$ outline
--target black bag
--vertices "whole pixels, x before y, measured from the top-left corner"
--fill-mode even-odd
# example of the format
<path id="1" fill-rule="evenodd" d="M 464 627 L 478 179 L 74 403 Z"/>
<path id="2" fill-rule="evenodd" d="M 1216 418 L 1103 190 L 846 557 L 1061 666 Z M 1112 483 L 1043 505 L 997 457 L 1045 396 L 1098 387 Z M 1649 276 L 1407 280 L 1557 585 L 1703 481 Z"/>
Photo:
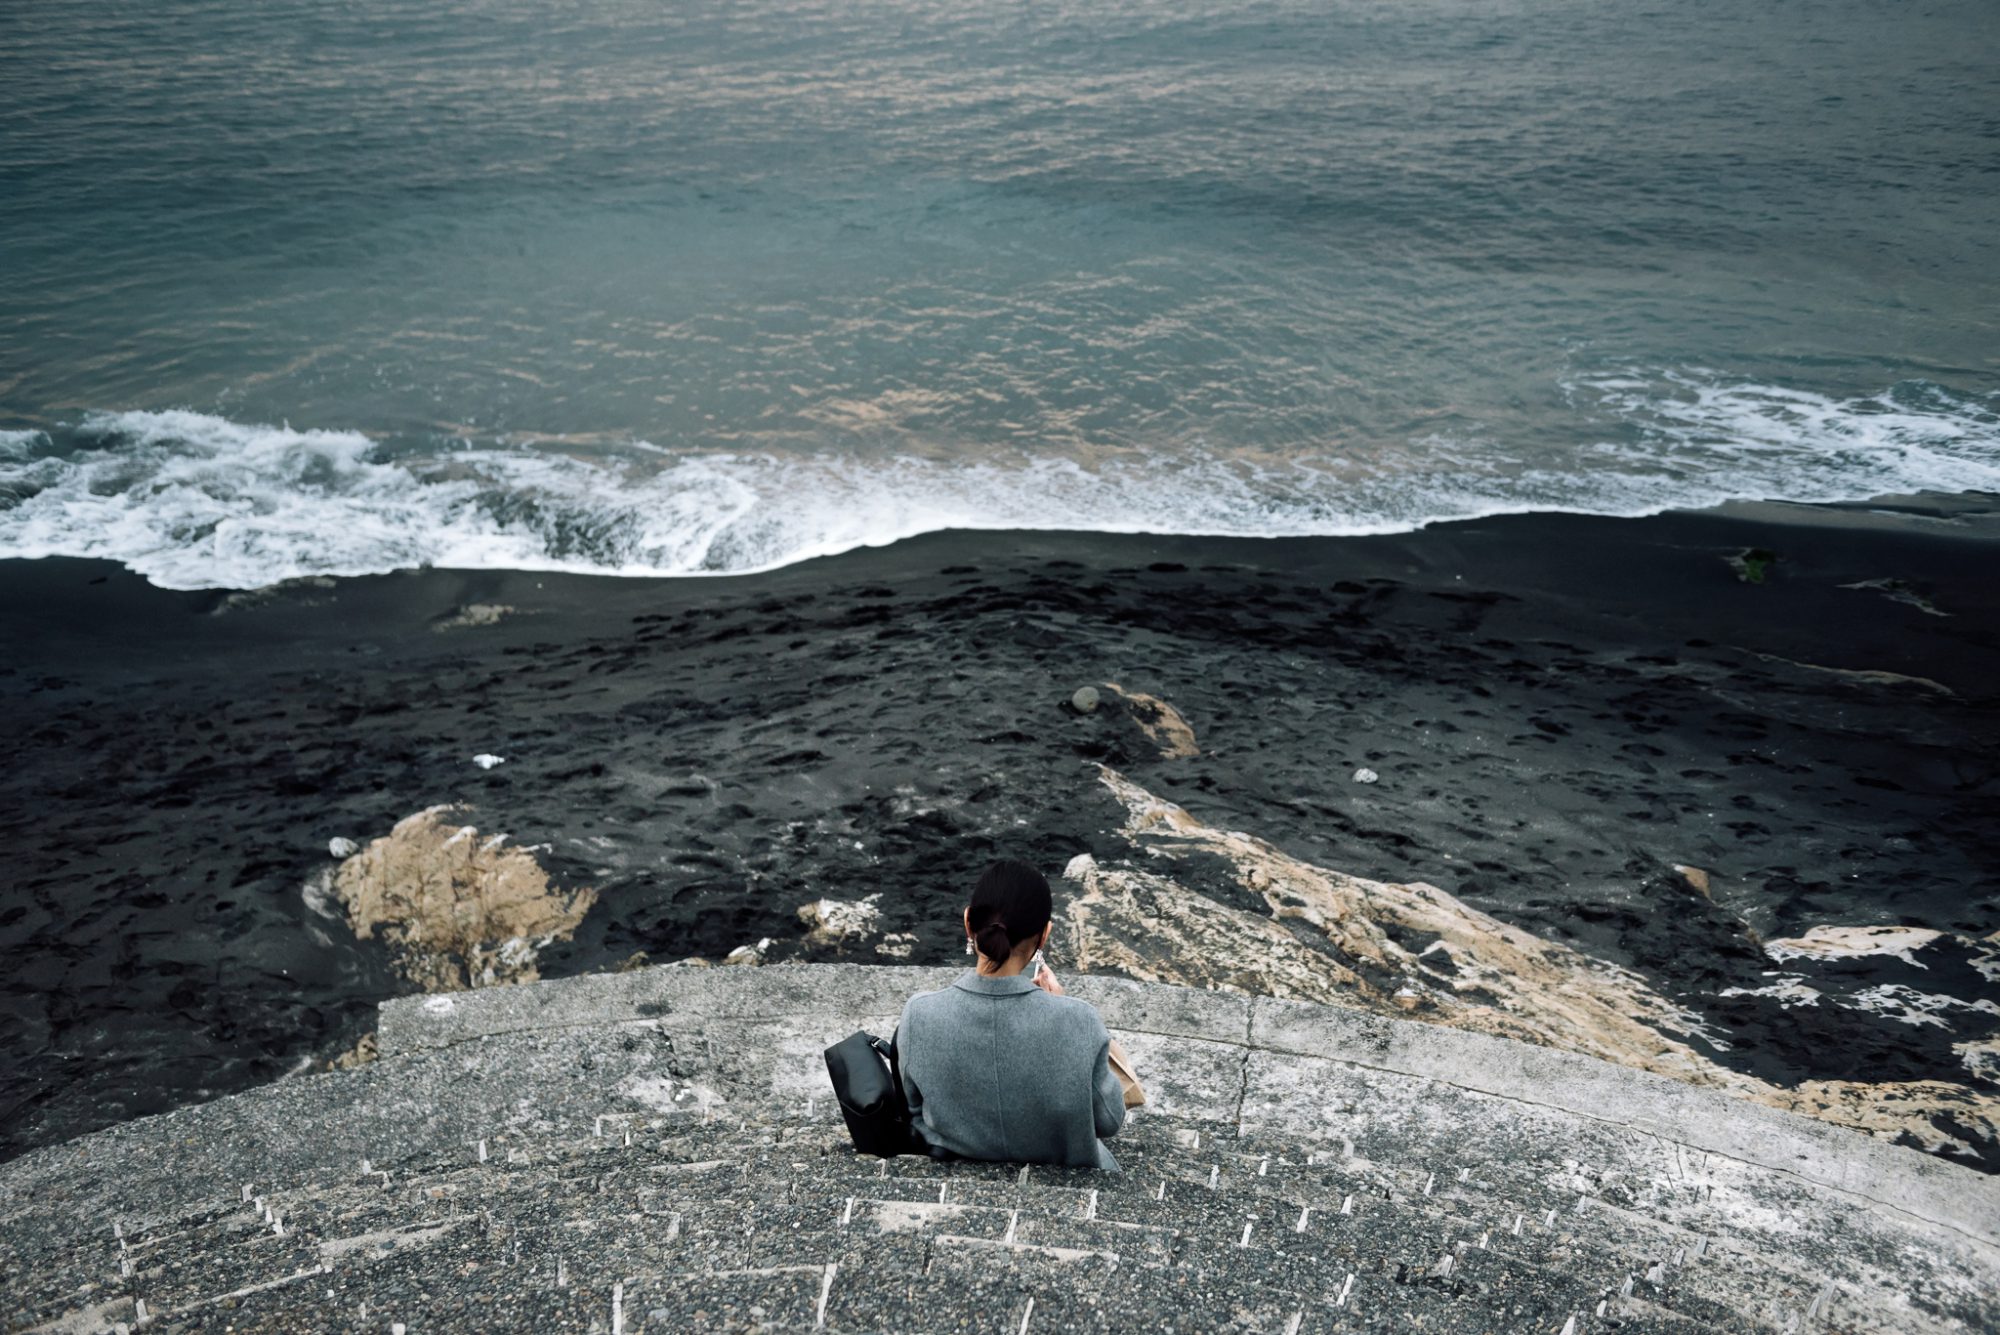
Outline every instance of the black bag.
<path id="1" fill-rule="evenodd" d="M 884 1040 L 860 1030 L 823 1051 L 829 1076 L 856 1151 L 885 1158 L 903 1154 L 924 1154 L 928 1150 L 912 1125 L 910 1113 L 900 1083 L 894 1039 Z"/>

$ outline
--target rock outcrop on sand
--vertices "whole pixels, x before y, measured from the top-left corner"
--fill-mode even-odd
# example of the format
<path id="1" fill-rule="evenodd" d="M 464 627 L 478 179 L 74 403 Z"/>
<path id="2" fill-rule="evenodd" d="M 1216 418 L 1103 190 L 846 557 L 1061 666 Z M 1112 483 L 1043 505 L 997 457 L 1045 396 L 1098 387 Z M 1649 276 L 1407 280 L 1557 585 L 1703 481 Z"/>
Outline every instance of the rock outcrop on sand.
<path id="1" fill-rule="evenodd" d="M 1122 700 L 1130 717 L 1153 743 L 1158 746 L 1161 758 L 1174 759 L 1194 757 L 1200 754 L 1193 729 L 1173 705 L 1153 695 L 1129 690 L 1114 681 L 1104 685 Z"/>
<path id="2" fill-rule="evenodd" d="M 1249 834 L 1216 829 L 1109 768 L 1100 777 L 1128 811 L 1123 833 L 1136 858 L 1110 867 L 1087 855 L 1073 860 L 1065 875 L 1079 890 L 1061 914 L 1075 966 L 1155 981 L 1362 1008 L 1559 1048 L 1737 1095 L 1891 1139 L 1905 1138 L 1933 1151 L 1976 1152 L 1968 1138 L 2000 1145 L 2000 1099 L 1973 1085 L 1939 1081 L 1892 1082 L 1810 1081 L 1788 1089 L 1718 1065 L 1696 1045 L 1702 1022 L 1630 972 L 1499 921 L 1432 885 L 1375 882 L 1304 862 Z"/>
<path id="3" fill-rule="evenodd" d="M 874 931 L 880 917 L 880 893 L 857 900 L 847 901 L 823 898 L 802 905 L 797 911 L 798 919 L 808 927 L 807 943 L 815 945 L 834 944 L 851 938 L 867 936 Z"/>
<path id="4" fill-rule="evenodd" d="M 467 809 L 441 804 L 417 812 L 336 865 L 329 883 L 357 937 L 365 940 L 379 936 L 390 944 L 398 972 L 424 991 L 443 992 L 539 979 L 537 951 L 552 941 L 569 938 L 597 897 L 589 886 L 567 892 L 555 887 L 530 850 L 510 843 L 505 833 L 482 836 L 477 828 L 453 819 Z"/>

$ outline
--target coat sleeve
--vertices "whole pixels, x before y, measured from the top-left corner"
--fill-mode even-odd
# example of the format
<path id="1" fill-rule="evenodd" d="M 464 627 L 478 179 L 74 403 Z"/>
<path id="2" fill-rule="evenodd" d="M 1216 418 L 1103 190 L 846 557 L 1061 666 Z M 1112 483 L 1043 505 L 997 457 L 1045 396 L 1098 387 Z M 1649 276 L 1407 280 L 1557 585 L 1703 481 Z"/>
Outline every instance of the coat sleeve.
<path id="1" fill-rule="evenodd" d="M 1114 1137 L 1125 1123 L 1126 1117 L 1122 1083 L 1111 1069 L 1109 1059 L 1110 1036 L 1100 1022 L 1097 1027 L 1099 1039 L 1093 1066 L 1094 1081 L 1093 1108 L 1096 1136 L 1101 1139 Z"/>
<path id="2" fill-rule="evenodd" d="M 897 1070 L 898 1080 L 913 1122 L 921 1120 L 922 1094 L 911 1073 L 909 1060 L 910 1052 L 909 1047 L 913 1030 L 911 1023 L 911 1007 L 906 1004 L 893 1037 L 893 1041 L 897 1056 Z"/>

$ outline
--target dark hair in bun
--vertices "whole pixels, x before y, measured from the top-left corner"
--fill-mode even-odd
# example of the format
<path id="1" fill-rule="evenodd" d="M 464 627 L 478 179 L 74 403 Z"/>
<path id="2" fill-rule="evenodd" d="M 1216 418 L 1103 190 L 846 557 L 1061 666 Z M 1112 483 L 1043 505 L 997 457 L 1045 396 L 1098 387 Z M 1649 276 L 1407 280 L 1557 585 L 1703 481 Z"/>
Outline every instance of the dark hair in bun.
<path id="1" fill-rule="evenodd" d="M 973 891 L 967 919 L 980 955 L 996 963 L 1005 963 L 1018 943 L 1038 937 L 1051 918 L 1052 894 L 1046 878 L 1031 865 L 1013 859 L 995 862 L 982 875 Z"/>

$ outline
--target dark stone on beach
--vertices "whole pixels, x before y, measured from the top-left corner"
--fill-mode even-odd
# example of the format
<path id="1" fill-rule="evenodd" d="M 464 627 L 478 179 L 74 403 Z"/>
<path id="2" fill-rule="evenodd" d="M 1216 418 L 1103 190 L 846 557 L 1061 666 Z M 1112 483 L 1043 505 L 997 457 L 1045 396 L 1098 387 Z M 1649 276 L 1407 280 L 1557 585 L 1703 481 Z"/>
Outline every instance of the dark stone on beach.
<path id="1" fill-rule="evenodd" d="M 1728 558 L 1740 581 L 1749 584 L 1764 584 L 1771 569 L 1778 561 L 1777 554 L 1760 546 L 1746 549 Z"/>

